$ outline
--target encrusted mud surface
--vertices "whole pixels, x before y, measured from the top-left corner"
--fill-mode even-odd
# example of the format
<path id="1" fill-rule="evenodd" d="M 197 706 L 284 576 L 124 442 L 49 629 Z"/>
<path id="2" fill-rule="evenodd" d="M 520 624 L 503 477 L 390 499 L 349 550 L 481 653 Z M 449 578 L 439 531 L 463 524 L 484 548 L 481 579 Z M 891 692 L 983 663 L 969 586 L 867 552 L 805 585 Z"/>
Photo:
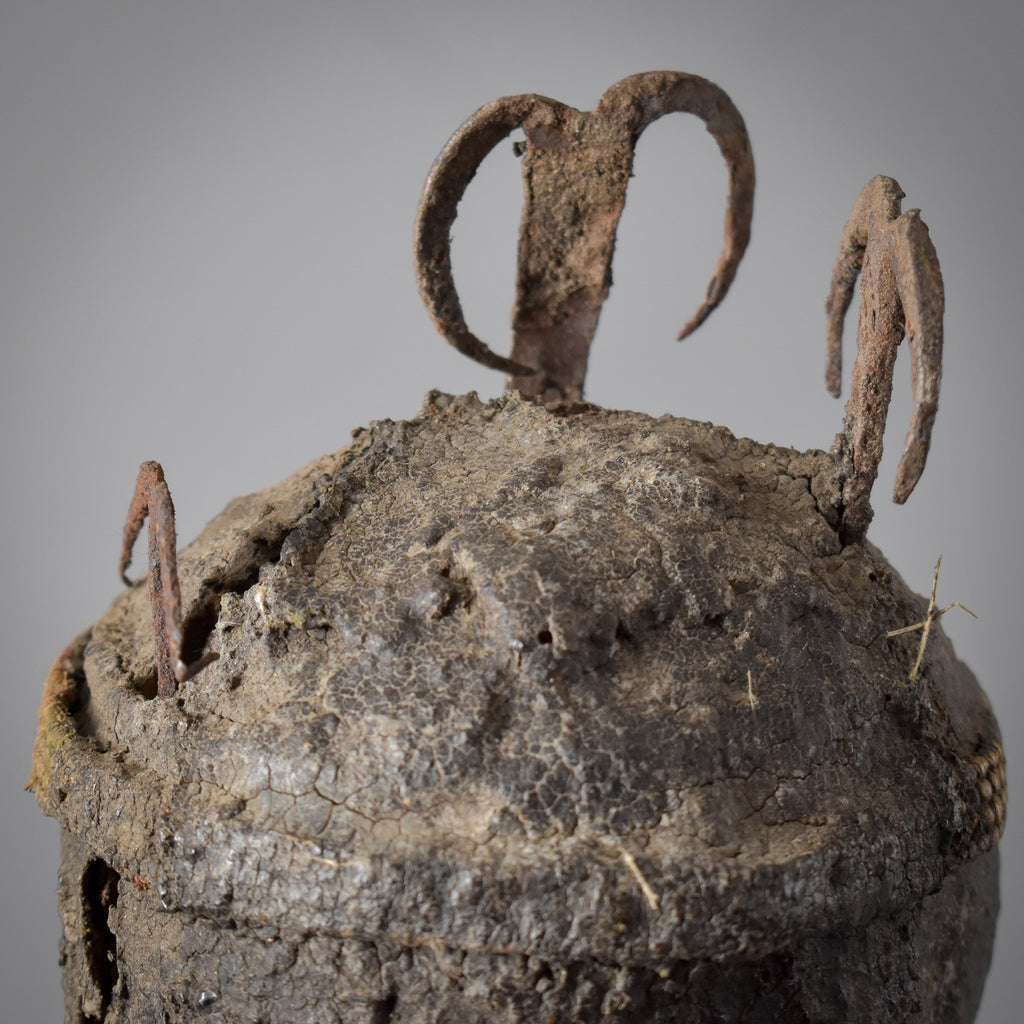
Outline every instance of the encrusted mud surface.
<path id="1" fill-rule="evenodd" d="M 169 698 L 156 698 L 150 606 L 141 580 L 59 659 L 47 683 L 32 781 L 40 803 L 65 829 L 61 890 L 68 1019 L 76 1022 L 777 1021 L 966 1021 L 973 1018 L 988 962 L 997 903 L 996 844 L 1005 810 L 1005 776 L 997 727 L 976 681 L 935 626 L 918 680 L 908 680 L 920 635 L 886 636 L 922 618 L 925 608 L 871 544 L 843 546 L 837 536 L 839 491 L 828 456 L 759 445 L 707 424 L 574 407 L 554 413 L 512 396 L 490 403 L 433 394 L 415 421 L 376 423 L 345 451 L 319 460 L 276 487 L 233 502 L 179 558 L 189 658 L 214 649 L 221 657 Z"/>

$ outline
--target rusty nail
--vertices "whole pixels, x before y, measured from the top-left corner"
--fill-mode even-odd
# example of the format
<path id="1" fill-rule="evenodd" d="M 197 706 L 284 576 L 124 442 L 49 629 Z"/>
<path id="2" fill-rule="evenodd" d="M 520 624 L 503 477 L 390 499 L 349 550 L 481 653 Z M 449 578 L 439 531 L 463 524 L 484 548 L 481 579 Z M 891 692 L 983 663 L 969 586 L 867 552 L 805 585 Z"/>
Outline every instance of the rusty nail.
<path id="1" fill-rule="evenodd" d="M 132 549 L 145 520 L 149 518 L 148 541 L 149 593 L 152 607 L 157 674 L 157 691 L 159 696 L 172 696 L 176 691 L 177 685 L 191 678 L 219 656 L 216 652 L 207 653 L 189 665 L 182 660 L 183 627 L 181 597 L 177 568 L 174 508 L 161 465 L 153 460 L 141 463 L 124 531 L 119 567 L 119 572 L 126 585 L 132 585 L 126 574 L 131 558 Z"/>
<path id="2" fill-rule="evenodd" d="M 581 399 L 588 355 L 601 308 L 611 285 L 611 263 L 617 226 L 624 203 L 637 140 L 649 123 L 670 112 L 690 112 L 701 118 L 717 142 L 728 165 L 730 181 L 724 247 L 701 306 L 679 334 L 680 340 L 697 328 L 726 295 L 749 239 L 754 183 L 753 161 L 744 121 L 726 94 L 716 85 L 700 77 L 674 72 L 650 72 L 629 77 L 608 89 L 593 111 L 583 112 L 543 96 L 528 94 L 502 98 L 480 108 L 453 135 L 429 171 L 417 213 L 415 240 L 416 273 L 420 292 L 438 331 L 461 353 L 510 375 L 509 386 L 540 402 Z M 450 256 L 450 233 L 462 195 L 488 151 L 519 126 L 526 132 L 523 162 L 525 200 L 520 236 L 511 357 L 497 355 L 468 329 L 453 281 Z"/>
<path id="3" fill-rule="evenodd" d="M 826 384 L 832 395 L 840 395 L 843 319 L 852 299 L 854 283 L 861 277 L 861 301 L 857 338 L 857 353 L 842 431 L 834 449 L 842 482 L 842 519 L 839 531 L 845 542 L 862 540 L 871 519 L 870 492 L 877 474 L 898 346 L 905 335 L 910 347 L 914 410 L 896 475 L 892 500 L 902 505 L 914 489 L 924 469 L 938 403 L 943 339 L 944 290 L 937 255 L 919 210 L 900 211 L 903 192 L 894 179 L 878 175 L 864 187 L 845 226 L 826 304 L 827 328 Z"/>

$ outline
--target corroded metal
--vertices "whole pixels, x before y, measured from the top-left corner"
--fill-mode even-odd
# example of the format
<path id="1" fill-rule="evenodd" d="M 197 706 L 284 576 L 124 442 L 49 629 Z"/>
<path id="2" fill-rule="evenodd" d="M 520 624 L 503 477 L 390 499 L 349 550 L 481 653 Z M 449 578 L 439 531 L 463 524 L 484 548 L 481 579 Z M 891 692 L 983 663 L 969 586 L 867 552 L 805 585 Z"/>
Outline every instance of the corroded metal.
<path id="1" fill-rule="evenodd" d="M 510 373 L 509 386 L 538 401 L 581 399 L 589 349 L 611 281 L 611 265 L 617 224 L 624 205 L 636 142 L 647 125 L 669 112 L 691 112 L 702 119 L 718 144 L 730 170 L 724 246 L 702 304 L 679 333 L 680 340 L 695 330 L 724 298 L 749 240 L 755 174 L 748 135 L 741 115 L 721 88 L 700 77 L 676 72 L 649 72 L 628 77 L 610 88 L 590 113 L 535 94 L 505 97 L 481 107 L 454 134 L 433 165 L 425 184 L 417 215 L 415 242 L 417 278 L 421 294 L 438 331 L 459 351 L 488 366 Z M 526 133 L 523 167 L 525 199 L 520 237 L 511 357 L 499 356 L 472 333 L 466 324 L 452 277 L 449 238 L 459 200 L 487 152 L 517 127 Z"/>
<path id="2" fill-rule="evenodd" d="M 145 520 L 149 518 L 148 547 L 149 590 L 152 610 L 157 676 L 157 692 L 159 696 L 173 696 L 178 684 L 192 677 L 218 657 L 217 653 L 210 652 L 188 665 L 182 658 L 183 630 L 181 598 L 177 567 L 174 507 L 161 465 L 153 460 L 141 464 L 124 531 L 119 567 L 119 574 L 127 586 L 132 584 L 125 574 L 131 560 L 132 548 Z"/>
<path id="3" fill-rule="evenodd" d="M 857 339 L 857 351 L 842 435 L 837 440 L 836 453 L 843 479 L 841 534 L 848 540 L 862 540 L 872 517 L 869 495 L 879 467 L 897 349 L 905 335 L 909 341 L 914 408 L 894 486 L 893 501 L 905 503 L 923 472 L 937 409 L 940 382 L 943 335 L 944 290 L 937 255 L 919 210 L 899 211 L 904 193 L 895 180 L 878 174 L 864 187 L 844 228 L 826 307 L 828 317 L 826 383 L 833 396 L 840 394 L 843 322 L 858 275 L 861 279 L 861 301 Z"/>

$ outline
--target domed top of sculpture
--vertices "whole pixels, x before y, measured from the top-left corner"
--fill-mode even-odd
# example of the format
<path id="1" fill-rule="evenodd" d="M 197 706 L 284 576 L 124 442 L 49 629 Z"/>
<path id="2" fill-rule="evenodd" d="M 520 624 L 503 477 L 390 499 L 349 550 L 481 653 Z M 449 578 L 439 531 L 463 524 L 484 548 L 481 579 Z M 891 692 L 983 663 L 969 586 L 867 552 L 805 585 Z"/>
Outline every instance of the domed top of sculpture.
<path id="1" fill-rule="evenodd" d="M 94 746 L 113 799 L 141 792 L 109 841 L 159 881 L 163 900 L 206 913 L 293 915 L 295 899 L 326 925 L 409 939 L 413 932 L 454 946 L 647 960 L 769 948 L 785 932 L 803 932 L 921 897 L 957 862 L 992 844 L 1001 823 L 998 733 L 978 686 L 936 627 L 917 678 L 909 679 L 917 639 L 886 633 L 921 618 L 924 609 L 873 547 L 840 543 L 828 456 L 757 445 L 708 424 L 577 407 L 553 412 L 513 396 L 488 404 L 434 394 L 413 422 L 376 424 L 344 452 L 320 461 L 277 487 L 231 504 L 180 557 L 187 646 L 213 648 L 221 656 L 168 700 L 156 698 L 148 599 L 140 586 L 128 591 L 93 628 L 82 650 L 77 742 Z M 67 794 L 56 809 L 62 817 L 88 811 L 65 783 L 51 782 Z"/>

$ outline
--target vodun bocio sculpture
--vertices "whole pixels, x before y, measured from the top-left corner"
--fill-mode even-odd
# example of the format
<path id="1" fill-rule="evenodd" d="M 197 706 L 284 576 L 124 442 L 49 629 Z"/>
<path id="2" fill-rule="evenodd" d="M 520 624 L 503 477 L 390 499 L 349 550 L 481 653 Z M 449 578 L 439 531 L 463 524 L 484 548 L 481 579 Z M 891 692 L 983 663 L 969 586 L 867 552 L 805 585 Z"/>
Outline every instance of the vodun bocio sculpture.
<path id="1" fill-rule="evenodd" d="M 989 960 L 997 901 L 997 845 L 1005 814 L 1005 769 L 997 726 L 978 684 L 936 624 L 935 601 L 915 596 L 865 537 L 897 344 L 908 335 L 915 407 L 893 497 L 904 502 L 923 470 L 937 405 L 942 339 L 942 280 L 926 227 L 891 178 L 869 181 L 844 230 L 828 303 L 828 387 L 839 393 L 842 317 L 861 278 L 858 350 L 844 426 L 830 452 L 798 452 L 735 437 L 720 426 L 599 409 L 582 401 L 587 354 L 610 279 L 611 255 L 637 137 L 652 120 L 673 111 L 700 115 L 725 155 L 730 180 L 725 246 L 703 304 L 682 332 L 693 330 L 725 296 L 749 237 L 754 175 L 746 127 L 726 94 L 703 78 L 659 71 L 615 84 L 589 114 L 532 94 L 485 105 L 453 135 L 428 176 L 415 227 L 418 284 L 438 329 L 459 350 L 510 375 L 509 393 L 492 402 L 431 392 L 414 420 L 378 423 L 275 487 L 233 502 L 177 556 L 170 496 L 159 464 L 142 465 L 126 531 L 121 573 L 149 516 L 149 589 L 136 582 L 56 660 L 45 688 L 31 784 L 44 810 L 61 822 L 63 853 L 59 890 L 68 1021 L 841 1021 L 971 1021 Z M 515 127 L 522 127 L 525 199 L 511 356 L 496 355 L 465 325 L 452 279 L 447 240 L 461 195 L 483 157 Z"/>

